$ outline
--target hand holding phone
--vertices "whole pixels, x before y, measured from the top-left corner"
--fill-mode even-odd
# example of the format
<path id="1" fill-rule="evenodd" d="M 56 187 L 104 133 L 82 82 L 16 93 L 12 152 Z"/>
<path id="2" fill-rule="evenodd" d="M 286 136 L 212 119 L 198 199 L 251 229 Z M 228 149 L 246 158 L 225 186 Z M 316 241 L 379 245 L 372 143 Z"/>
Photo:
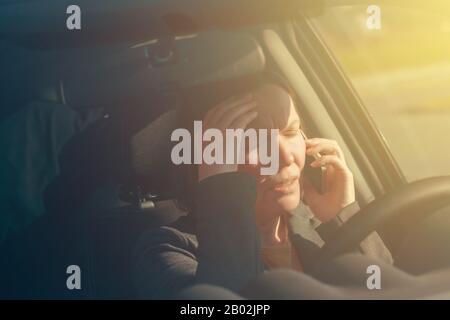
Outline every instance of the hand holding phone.
<path id="1" fill-rule="evenodd" d="M 343 153 L 336 141 L 320 138 L 307 139 L 303 132 L 307 148 L 306 153 L 306 163 L 302 173 L 302 181 L 302 192 L 304 195 L 304 201 L 311 209 L 317 218 L 323 222 L 327 222 L 331 220 L 344 208 L 355 201 L 355 191 L 354 187 L 353 176 L 345 161 Z"/>

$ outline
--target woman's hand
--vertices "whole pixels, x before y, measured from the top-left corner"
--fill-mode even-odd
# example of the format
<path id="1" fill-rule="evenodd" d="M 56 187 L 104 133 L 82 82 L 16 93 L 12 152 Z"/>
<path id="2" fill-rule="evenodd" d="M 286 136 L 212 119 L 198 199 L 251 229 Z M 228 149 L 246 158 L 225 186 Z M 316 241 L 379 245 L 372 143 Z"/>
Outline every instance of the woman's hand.
<path id="1" fill-rule="evenodd" d="M 304 196 L 309 206 L 317 218 L 323 222 L 327 222 L 333 219 L 342 209 L 355 201 L 355 193 L 353 176 L 346 164 L 343 153 L 337 142 L 331 140 L 318 138 L 306 139 L 306 154 L 309 156 L 319 153 L 323 156 L 319 159 L 316 159 L 310 166 L 317 168 L 324 167 L 322 175 L 322 189 L 320 193 L 316 190 L 308 179 L 304 177 Z"/>
<path id="2" fill-rule="evenodd" d="M 210 176 L 228 172 L 236 172 L 238 168 L 238 163 L 226 164 L 226 129 L 246 129 L 249 124 L 257 117 L 257 111 L 255 110 L 257 103 L 252 94 L 249 94 L 240 98 L 231 98 L 219 104 L 208 112 L 203 121 L 203 127 L 206 132 L 207 129 L 214 128 L 220 130 L 222 134 L 224 147 L 223 154 L 224 164 L 207 164 L 203 163 L 199 165 L 198 180 L 200 181 Z M 235 156 L 237 151 L 235 150 Z"/>

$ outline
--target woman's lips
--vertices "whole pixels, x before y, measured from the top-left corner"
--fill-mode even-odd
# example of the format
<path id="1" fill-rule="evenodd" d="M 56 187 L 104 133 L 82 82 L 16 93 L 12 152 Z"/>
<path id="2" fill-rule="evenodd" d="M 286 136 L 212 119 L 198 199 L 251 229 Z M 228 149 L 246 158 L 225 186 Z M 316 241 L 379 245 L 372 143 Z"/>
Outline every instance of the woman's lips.
<path id="1" fill-rule="evenodd" d="M 298 180 L 297 178 L 293 178 L 285 181 L 281 183 L 275 184 L 272 188 L 271 186 L 270 191 L 281 194 L 287 194 L 293 192 L 295 187 L 295 183 L 299 181 Z"/>

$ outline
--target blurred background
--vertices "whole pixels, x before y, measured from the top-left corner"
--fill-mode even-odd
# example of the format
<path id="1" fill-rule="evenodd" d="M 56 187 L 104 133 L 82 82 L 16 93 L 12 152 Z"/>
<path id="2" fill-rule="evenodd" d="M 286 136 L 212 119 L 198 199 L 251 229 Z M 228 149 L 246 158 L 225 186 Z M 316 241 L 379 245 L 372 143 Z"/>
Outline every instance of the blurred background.
<path id="1" fill-rule="evenodd" d="M 450 3 L 442 1 L 440 6 L 431 5 L 427 7 L 423 5 L 408 8 L 391 5 L 380 5 L 381 13 L 381 28 L 372 30 L 367 27 L 367 21 L 371 14 L 367 12 L 368 5 L 350 6 L 326 9 L 325 13 L 314 20 L 319 31 L 347 74 L 383 135 L 406 177 L 409 182 L 426 177 L 450 174 Z"/>

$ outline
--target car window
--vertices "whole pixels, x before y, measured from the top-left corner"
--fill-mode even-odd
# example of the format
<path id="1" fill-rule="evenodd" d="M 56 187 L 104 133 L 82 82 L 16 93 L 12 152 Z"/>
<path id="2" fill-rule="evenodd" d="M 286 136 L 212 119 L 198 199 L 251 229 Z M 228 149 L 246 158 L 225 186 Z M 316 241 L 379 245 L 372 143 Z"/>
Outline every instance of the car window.
<path id="1" fill-rule="evenodd" d="M 348 76 L 383 136 L 407 179 L 411 181 L 426 177 L 450 174 L 450 78 L 450 4 L 444 4 L 441 8 L 405 7 L 359 5 L 328 8 L 318 17 L 313 19 L 314 24 Z"/>

